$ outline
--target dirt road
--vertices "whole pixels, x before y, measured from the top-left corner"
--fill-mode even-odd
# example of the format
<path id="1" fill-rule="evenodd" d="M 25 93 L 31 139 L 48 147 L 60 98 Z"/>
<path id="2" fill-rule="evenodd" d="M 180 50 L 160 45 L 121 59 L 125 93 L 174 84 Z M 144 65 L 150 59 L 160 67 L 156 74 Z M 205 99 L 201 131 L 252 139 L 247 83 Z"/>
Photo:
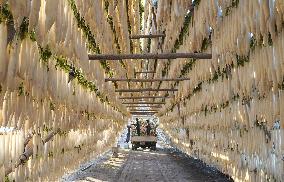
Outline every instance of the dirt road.
<path id="1" fill-rule="evenodd" d="M 160 149 L 157 151 L 134 151 L 122 149 L 120 150 L 119 158 L 112 158 L 110 152 L 98 164 L 89 166 L 87 169 L 81 170 L 79 174 L 74 173 L 67 179 L 64 181 L 98 181 L 133 182 L 153 182 L 160 181 L 171 182 L 176 181 L 180 182 L 199 181 L 203 182 L 206 181 L 215 182 L 231 181 L 223 175 L 214 169 L 207 167 L 201 162 L 172 149 Z"/>

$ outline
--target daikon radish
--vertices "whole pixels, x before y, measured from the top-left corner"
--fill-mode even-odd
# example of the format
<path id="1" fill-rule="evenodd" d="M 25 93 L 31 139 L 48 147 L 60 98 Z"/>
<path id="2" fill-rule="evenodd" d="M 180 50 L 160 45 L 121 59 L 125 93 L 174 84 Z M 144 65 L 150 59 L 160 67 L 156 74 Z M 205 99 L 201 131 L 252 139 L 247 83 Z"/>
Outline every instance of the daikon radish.
<path id="1" fill-rule="evenodd" d="M 47 18 L 45 12 L 46 3 L 45 0 L 39 0 L 41 1 L 40 10 L 39 8 L 38 24 L 36 27 L 35 31 L 37 36 L 37 40 L 44 48 L 46 45 L 45 34 L 47 33 L 46 24 L 45 26 L 46 18 Z"/>
<path id="2" fill-rule="evenodd" d="M 46 0 L 45 10 L 46 18 L 45 27 L 47 31 L 49 31 L 51 27 L 55 22 L 57 14 L 58 5 L 58 1 L 56 0 Z"/>
<path id="3" fill-rule="evenodd" d="M 9 0 L 8 3 L 9 7 L 11 7 L 11 12 L 12 12 L 16 29 L 19 27 L 24 17 L 22 16 L 25 10 L 23 9 L 22 9 L 24 5 L 24 1 L 20 1 L 20 2 L 16 0 Z"/>
<path id="4" fill-rule="evenodd" d="M 2 117 L 3 117 L 2 121 L 1 126 L 5 126 L 3 127 L 7 126 L 9 117 L 8 112 L 8 99 L 9 97 L 8 92 L 6 92 L 4 98 L 2 109 Z"/>
<path id="5" fill-rule="evenodd" d="M 29 42 L 28 44 L 28 39 L 25 39 L 20 46 L 19 57 L 19 61 L 18 68 L 17 72 L 19 76 L 23 79 L 26 79 L 24 78 L 25 76 L 25 71 L 27 70 L 26 65 L 27 67 L 26 60 L 27 62 L 30 58 L 28 57 L 28 53 L 29 49 L 28 46 Z"/>
<path id="6" fill-rule="evenodd" d="M 4 154 L 5 150 L 4 152 L 5 146 L 5 139 L 3 135 L 0 135 L 0 146 L 2 150 L 0 152 L 0 169 L 3 165 L 5 160 L 5 152 Z M 2 177 L 4 176 L 0 176 L 0 180 L 1 178 Z"/>
<path id="7" fill-rule="evenodd" d="M 41 4 L 41 0 L 31 0 L 31 9 L 29 17 L 29 29 L 32 30 L 36 27 L 38 23 L 39 15 Z"/>
<path id="8" fill-rule="evenodd" d="M 284 91 L 283 90 L 281 91 L 280 92 L 279 98 L 280 102 L 280 124 L 282 129 L 284 129 Z"/>
<path id="9" fill-rule="evenodd" d="M 18 45 L 14 45 L 14 48 L 11 47 L 10 49 L 9 58 L 7 73 L 6 81 L 7 83 L 7 87 L 9 90 L 13 90 L 15 89 L 17 85 L 16 84 L 16 78 L 15 80 L 17 66 L 19 57 L 19 52 Z"/>
<path id="10" fill-rule="evenodd" d="M 7 47 L 7 28 L 4 23 L 0 23 L 0 66 L 0 83 L 3 83 L 6 77 L 7 71 L 8 62 L 6 49 Z"/>

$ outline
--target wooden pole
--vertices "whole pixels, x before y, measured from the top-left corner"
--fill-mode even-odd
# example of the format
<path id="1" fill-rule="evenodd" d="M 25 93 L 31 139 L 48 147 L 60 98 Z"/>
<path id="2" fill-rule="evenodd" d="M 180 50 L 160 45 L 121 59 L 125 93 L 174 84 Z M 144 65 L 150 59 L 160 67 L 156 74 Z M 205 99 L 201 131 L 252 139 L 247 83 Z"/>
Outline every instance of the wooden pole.
<path id="1" fill-rule="evenodd" d="M 155 38 L 164 37 L 167 35 L 163 34 L 151 34 L 147 35 L 130 35 L 129 37 L 130 39 L 134 39 L 149 38 Z"/>
<path id="2" fill-rule="evenodd" d="M 29 133 L 25 139 L 24 144 L 24 149 L 26 146 L 32 138 L 33 136 L 33 134 Z"/>
<path id="3" fill-rule="evenodd" d="M 24 152 L 19 158 L 19 159 L 16 163 L 14 167 L 9 167 L 5 169 L 5 176 L 7 176 L 11 173 L 12 173 L 14 168 L 18 168 L 19 166 L 23 164 L 30 159 L 28 158 L 33 155 L 33 149 L 34 148 L 30 147 L 28 148 L 24 151 Z M 42 141 L 43 143 L 44 144 L 50 141 L 59 131 L 59 129 L 55 131 L 53 131 L 47 135 L 47 137 Z"/>
<path id="4" fill-rule="evenodd" d="M 124 102 L 121 104 L 147 104 L 151 105 L 160 104 L 165 104 L 165 102 Z"/>
<path id="5" fill-rule="evenodd" d="M 169 98 L 174 98 L 174 96 L 139 96 L 135 97 L 121 97 L 118 99 L 145 99 L 143 98 L 148 99 L 153 99 L 164 98 L 162 99 Z"/>
<path id="6" fill-rule="evenodd" d="M 206 53 L 163 53 L 159 54 L 153 53 L 146 53 L 144 54 L 101 54 L 89 55 L 89 59 L 92 60 L 113 60 L 132 59 L 138 59 L 136 60 L 145 59 L 153 60 L 158 59 L 169 59 L 186 58 L 205 59 L 212 59 L 212 54 Z"/>
<path id="7" fill-rule="evenodd" d="M 145 88 L 143 89 L 118 89 L 114 91 L 117 92 L 140 92 L 153 91 L 157 91 L 155 92 L 162 91 L 178 91 L 178 89 L 157 89 L 149 88 Z"/>
<path id="8" fill-rule="evenodd" d="M 116 78 L 107 78 L 106 77 L 105 82 L 113 81 L 112 82 L 120 81 L 124 82 L 122 81 L 129 82 L 153 82 L 168 81 L 179 81 L 190 80 L 190 78 L 164 78 L 148 79 L 137 79 L 131 78 L 133 79 L 128 79 L 120 78 L 122 79 Z"/>
<path id="9" fill-rule="evenodd" d="M 43 141 L 44 144 L 51 140 L 59 131 L 58 129 L 57 131 L 49 133 Z"/>

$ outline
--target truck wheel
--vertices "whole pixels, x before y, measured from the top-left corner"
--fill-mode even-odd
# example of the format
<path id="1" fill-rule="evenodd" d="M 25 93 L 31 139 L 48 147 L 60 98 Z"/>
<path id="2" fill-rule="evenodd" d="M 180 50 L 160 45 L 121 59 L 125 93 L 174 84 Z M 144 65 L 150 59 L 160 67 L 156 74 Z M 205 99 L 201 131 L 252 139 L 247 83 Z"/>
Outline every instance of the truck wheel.
<path id="1" fill-rule="evenodd" d="M 152 143 L 151 150 L 156 150 L 156 143 Z"/>
<path id="2" fill-rule="evenodd" d="M 132 150 L 137 150 L 137 148 L 136 144 L 132 144 Z"/>
<path id="3" fill-rule="evenodd" d="M 150 150 L 156 150 L 156 147 L 154 146 L 150 148 L 152 149 Z"/>

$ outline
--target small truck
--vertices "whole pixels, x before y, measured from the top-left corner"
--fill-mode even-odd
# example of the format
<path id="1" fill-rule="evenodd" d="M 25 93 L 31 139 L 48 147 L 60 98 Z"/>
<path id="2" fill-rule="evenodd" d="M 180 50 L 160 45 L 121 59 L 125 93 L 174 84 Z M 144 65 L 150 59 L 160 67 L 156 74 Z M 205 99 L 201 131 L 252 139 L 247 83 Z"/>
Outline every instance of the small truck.
<path id="1" fill-rule="evenodd" d="M 132 145 L 132 149 L 135 150 L 140 147 L 144 149 L 148 148 L 152 150 L 156 150 L 157 137 L 155 136 L 133 136 L 131 139 Z"/>
<path id="2" fill-rule="evenodd" d="M 131 125 L 131 136 L 132 150 L 137 150 L 140 146 L 143 150 L 144 149 L 148 148 L 152 150 L 156 150 L 157 136 L 156 131 L 157 125 L 158 127 L 157 122 L 153 121 L 149 122 L 150 126 L 149 130 L 150 130 L 150 132 L 148 131 L 147 133 L 147 127 L 148 123 L 145 121 L 141 119 L 139 120 L 138 120 L 140 127 L 140 136 L 137 132 L 137 122 Z"/>

